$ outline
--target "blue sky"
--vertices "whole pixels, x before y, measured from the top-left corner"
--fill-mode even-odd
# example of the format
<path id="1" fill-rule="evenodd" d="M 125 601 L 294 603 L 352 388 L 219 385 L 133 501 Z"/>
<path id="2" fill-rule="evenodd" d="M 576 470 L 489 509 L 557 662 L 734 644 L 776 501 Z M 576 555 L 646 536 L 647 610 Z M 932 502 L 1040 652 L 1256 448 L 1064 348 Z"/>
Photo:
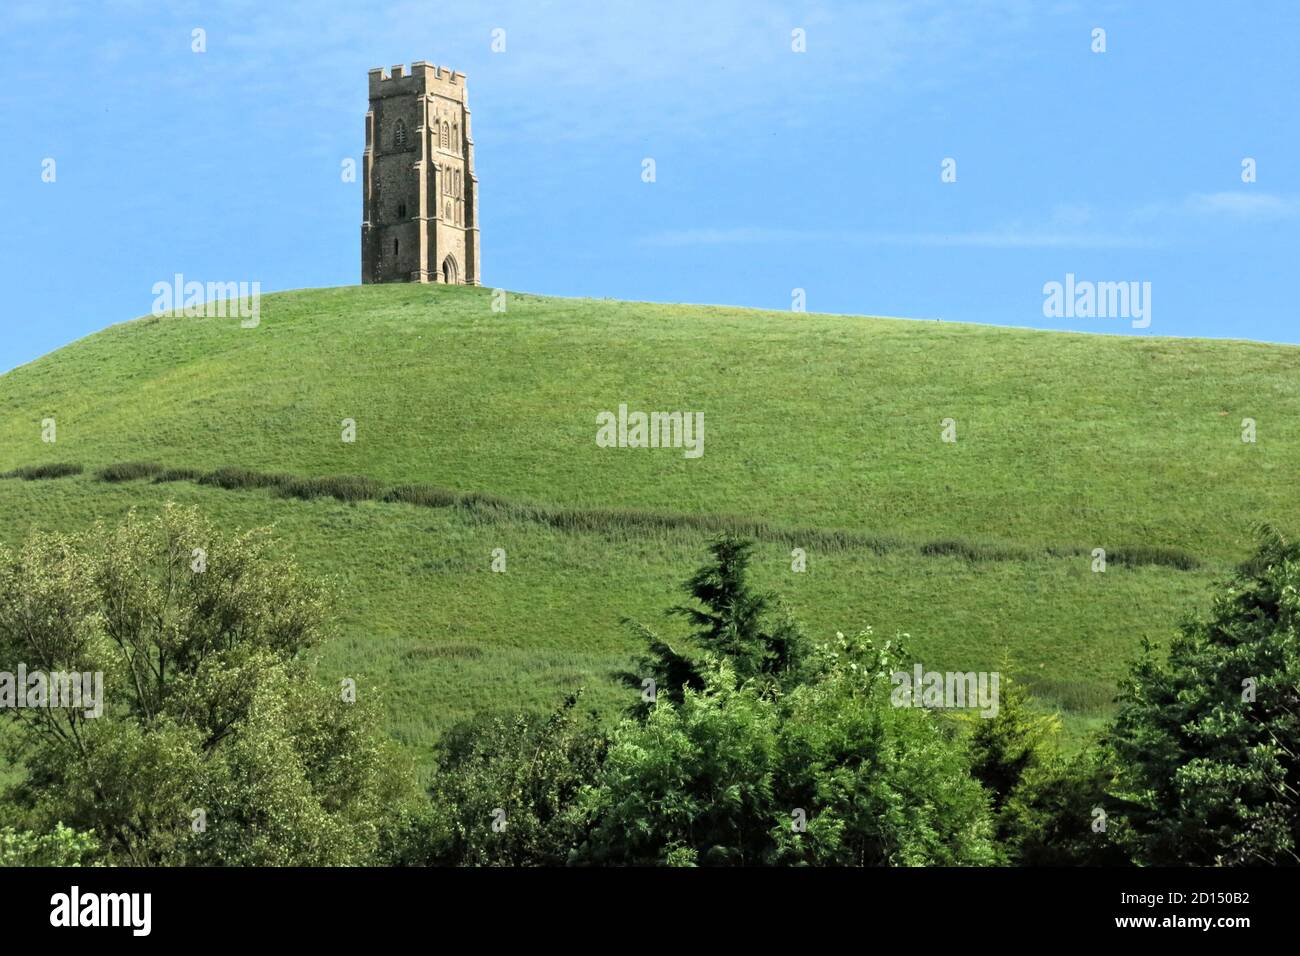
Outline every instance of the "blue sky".
<path id="1" fill-rule="evenodd" d="M 1122 334 L 1220 336 L 1300 343 L 1294 287 L 1300 243 L 1300 3 L 806 2 L 699 0 L 692 2 L 435 2 L 7 3 L 0 24 L 0 179 L 5 219 L 0 260 L 6 298 L 0 369 L 11 368 L 97 329 L 150 311 L 153 284 L 179 274 L 202 281 L 259 281 L 264 291 L 359 282 L 360 184 L 341 181 L 342 161 L 361 158 L 368 69 L 423 59 L 467 72 L 477 153 L 485 285 L 547 294 L 791 308 L 793 289 L 804 288 L 808 311 L 873 314 Z M 1151 282 L 1150 327 L 1136 330 L 1126 318 L 1045 318 L 1043 286 L 1070 273 L 1082 281 Z M 943 159 L 956 160 L 957 182 L 940 182 Z M 1242 159 L 1255 159 L 1258 181 L 1242 183 Z M 206 53 L 191 52 L 193 29 L 206 30 Z M 656 160 L 656 182 L 641 181 L 645 157 Z M 807 52 L 792 51 L 792 30 L 805 30 Z M 1106 30 L 1106 53 L 1091 51 L 1096 27 Z M 492 30 L 505 29 L 505 52 L 491 51 Z M 45 159 L 55 159 L 55 182 L 41 181 Z"/>

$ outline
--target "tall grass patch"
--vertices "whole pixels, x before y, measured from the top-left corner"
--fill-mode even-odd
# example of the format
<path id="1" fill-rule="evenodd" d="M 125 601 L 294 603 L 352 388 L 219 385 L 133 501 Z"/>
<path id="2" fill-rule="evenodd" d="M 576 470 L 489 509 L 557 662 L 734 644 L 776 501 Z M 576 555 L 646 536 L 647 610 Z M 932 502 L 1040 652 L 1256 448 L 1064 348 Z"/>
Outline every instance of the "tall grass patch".
<path id="1" fill-rule="evenodd" d="M 110 482 L 121 482 L 153 477 L 164 471 L 164 466 L 155 462 L 136 461 L 111 464 L 100 469 L 95 473 L 98 480 Z"/>
<path id="2" fill-rule="evenodd" d="M 283 487 L 296 480 L 292 475 L 259 472 L 248 468 L 227 466 L 204 474 L 198 480 L 199 484 L 216 486 L 227 490 L 258 489 Z"/>
<path id="3" fill-rule="evenodd" d="M 364 476 L 354 475 L 296 478 L 280 485 L 278 489 L 281 495 L 306 500 L 323 497 L 332 497 L 340 501 L 351 502 L 378 499 L 382 486 L 378 481 Z"/>
<path id="4" fill-rule="evenodd" d="M 84 470 L 81 464 L 64 462 L 18 467 L 0 476 L 4 478 L 15 478 L 25 480 L 41 480 L 62 478 L 81 474 Z"/>

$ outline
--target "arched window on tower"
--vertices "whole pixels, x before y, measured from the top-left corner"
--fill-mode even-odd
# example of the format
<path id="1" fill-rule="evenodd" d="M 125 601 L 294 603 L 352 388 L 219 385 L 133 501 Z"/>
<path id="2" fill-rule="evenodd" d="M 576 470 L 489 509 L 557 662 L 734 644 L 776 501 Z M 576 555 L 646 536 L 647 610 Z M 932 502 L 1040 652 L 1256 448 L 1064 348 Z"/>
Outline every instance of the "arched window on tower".
<path id="1" fill-rule="evenodd" d="M 444 150 L 449 148 L 449 124 L 444 121 L 442 125 L 441 136 L 441 146 Z"/>
<path id="2" fill-rule="evenodd" d="M 405 148 L 407 140 L 407 133 L 405 124 L 403 120 L 399 119 L 396 123 L 394 129 L 394 144 L 395 148 Z"/>

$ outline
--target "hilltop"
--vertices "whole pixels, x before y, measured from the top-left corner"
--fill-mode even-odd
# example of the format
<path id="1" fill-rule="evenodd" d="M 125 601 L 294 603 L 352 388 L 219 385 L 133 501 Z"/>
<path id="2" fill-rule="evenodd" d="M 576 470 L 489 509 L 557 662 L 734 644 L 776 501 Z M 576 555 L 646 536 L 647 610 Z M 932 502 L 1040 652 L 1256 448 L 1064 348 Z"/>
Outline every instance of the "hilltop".
<path id="1" fill-rule="evenodd" d="M 581 682 L 598 706 L 613 708 L 622 695 L 608 678 L 639 646 L 619 620 L 628 615 L 673 632 L 662 616 L 716 528 L 732 526 L 758 534 L 761 582 L 780 591 L 815 637 L 872 625 L 882 636 L 907 631 L 913 648 L 938 669 L 1011 668 L 1080 727 L 1105 714 L 1114 682 L 1143 635 L 1161 638 L 1247 550 L 1256 521 L 1294 527 L 1294 476 L 1300 472 L 1300 348 L 1235 341 L 1110 337 L 902 320 L 509 295 L 505 312 L 494 312 L 489 289 L 385 284 L 265 295 L 257 329 L 229 319 L 150 317 L 113 326 L 0 377 L 0 471 L 64 461 L 83 465 L 83 474 L 53 480 L 0 482 L 0 539 L 12 544 L 32 528 L 69 529 L 170 500 L 196 503 L 230 525 L 275 524 L 287 547 L 339 585 L 339 637 L 323 652 L 322 669 L 358 677 L 384 695 L 396 735 L 421 747 L 454 721 L 486 709 L 541 705 Z M 99 481 L 95 471 L 118 462 L 150 462 L 204 474 L 224 467 L 307 478 L 352 474 L 374 480 L 373 500 L 398 485 L 437 486 L 430 504 L 287 497 L 273 489 L 235 491 L 191 481 Z M 704 412 L 704 455 L 688 459 L 680 450 L 597 447 L 597 416 L 623 405 L 636 410 Z M 808 573 L 790 572 L 792 547 L 808 550 Z M 1093 548 L 1112 556 L 1105 575 L 1091 572 Z M 57 420 L 57 443 L 41 442 L 41 421 Z M 494 548 L 507 552 L 506 574 L 489 570 Z M 1242 442 L 1242 419 L 1257 421 L 1258 441 Z M 941 441 L 942 420 L 955 420 L 956 443 Z M 355 421 L 356 442 L 341 441 L 344 419 Z"/>

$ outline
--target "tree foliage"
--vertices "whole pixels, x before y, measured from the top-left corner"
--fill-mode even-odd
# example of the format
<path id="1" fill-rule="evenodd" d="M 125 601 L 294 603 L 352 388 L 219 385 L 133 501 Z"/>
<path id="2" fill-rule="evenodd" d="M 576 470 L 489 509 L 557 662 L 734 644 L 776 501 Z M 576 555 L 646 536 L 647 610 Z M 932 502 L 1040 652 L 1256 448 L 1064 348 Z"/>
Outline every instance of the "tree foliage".
<path id="1" fill-rule="evenodd" d="M 1106 751 L 1092 744 L 1070 755 L 1052 749 L 1029 764 L 998 814 L 999 836 L 1008 863 L 1025 866 L 1122 866 L 1132 862 L 1121 841 L 1126 823 L 1117 813 L 1118 805 L 1111 795 L 1114 769 Z"/>
<path id="2" fill-rule="evenodd" d="M 1266 528 L 1256 551 L 1216 598 L 1207 617 L 1184 624 L 1163 661 L 1148 644 L 1121 690 L 1119 710 L 1109 742 L 1115 756 L 1118 775 L 1116 797 L 1124 802 L 1126 837 L 1135 859 L 1146 864 L 1248 865 L 1296 863 L 1300 825 L 1297 803 L 1300 769 L 1300 548 Z"/>
<path id="3" fill-rule="evenodd" d="M 627 719 L 615 730 L 606 760 L 585 802 L 594 827 L 580 857 L 592 863 L 684 865 L 955 865 L 992 863 L 995 859 L 987 795 L 970 774 L 963 743 L 931 713 L 891 706 L 889 674 L 897 652 L 889 643 L 877 648 L 868 633 L 821 648 L 809 665 L 806 680 L 783 695 L 766 695 L 756 683 L 737 684 L 729 658 L 705 672 L 705 689 L 686 692 L 680 705 L 661 699 L 643 723 Z"/>
<path id="4" fill-rule="evenodd" d="M 684 583 L 684 590 L 696 603 L 674 606 L 667 613 L 687 619 L 693 627 L 680 646 L 672 645 L 643 624 L 631 623 L 648 645 L 636 671 L 619 675 L 628 686 L 642 688 L 647 677 L 655 682 L 656 696 L 665 695 L 669 702 L 682 704 L 684 688 L 699 692 L 704 686 L 708 659 L 726 659 L 738 684 L 752 681 L 767 689 L 787 689 L 798 683 L 807 655 L 807 641 L 800 627 L 774 593 L 756 590 L 748 578 L 754 543 L 723 533 L 709 545 L 711 558 Z M 644 718 L 649 708 L 638 704 L 633 711 Z"/>
<path id="5" fill-rule="evenodd" d="M 456 865 L 565 865 L 586 828 L 578 803 L 579 793 L 594 777 L 604 757 L 606 740 L 593 715 L 579 711 L 580 692 L 568 696 L 556 710 L 541 718 L 531 715 L 489 718 L 452 732 L 443 746 L 431 791 L 432 813 L 425 830 L 424 846 L 415 856 L 427 863 Z"/>
<path id="6" fill-rule="evenodd" d="M 17 763 L 27 771 L 12 794 L 38 832 L 60 823 L 96 834 L 108 861 L 136 864 L 310 865 L 368 862 L 408 777 L 390 744 L 376 731 L 377 714 L 364 693 L 356 705 L 313 681 L 305 654 L 321 640 L 326 597 L 260 530 L 231 536 L 220 532 L 193 510 L 170 506 L 153 521 L 131 514 L 115 529 L 100 525 L 81 535 L 36 535 L 17 553 L 0 548 L 0 660 L 43 672 L 103 673 L 103 715 L 95 717 L 73 707 L 7 710 L 23 731 L 8 736 Z"/>
<path id="7" fill-rule="evenodd" d="M 764 863 L 771 844 L 770 831 L 776 820 L 773 798 L 777 714 L 773 700 L 760 697 L 750 688 L 737 688 L 729 661 L 704 675 L 705 689 L 685 692 L 680 705 L 661 698 L 644 721 L 623 720 L 614 731 L 607 756 L 591 788 L 585 792 L 584 809 L 594 828 L 578 857 L 583 863 L 648 865 L 751 864 Z"/>
<path id="8" fill-rule="evenodd" d="M 37 535 L 16 552 L 0 548 L 0 671 L 103 673 L 102 716 L 70 707 L 4 707 L 5 747 L 17 777 L 0 806 L 0 865 L 146 864 L 307 865 L 390 863 L 461 865 L 957 865 L 1272 864 L 1297 862 L 1300 770 L 1300 548 L 1270 531 L 1202 618 L 1183 625 L 1165 658 L 1148 645 L 1121 689 L 1118 714 L 1103 740 L 1067 754 L 1059 742 L 1059 722 L 1004 676 L 996 715 L 967 723 L 933 711 L 894 705 L 890 676 L 913 663 L 903 647 L 865 632 L 812 648 L 776 598 L 748 581 L 752 545 L 726 536 L 713 541 L 708 560 L 684 585 L 692 602 L 672 609 L 693 627 L 672 644 L 638 624 L 648 655 L 628 684 L 654 679 L 657 693 L 607 729 L 571 695 L 550 714 L 478 718 L 444 736 L 427 800 L 415 800 L 410 770 L 380 732 L 372 694 L 352 699 L 316 681 L 309 655 L 322 639 L 327 597 L 260 531 L 224 535 L 193 510 L 168 507 L 162 515 L 73 535 Z"/>
<path id="9" fill-rule="evenodd" d="M 99 849 L 98 841 L 93 833 L 77 831 L 57 823 L 49 833 L 37 833 L 17 830 L 12 827 L 0 827 L 0 867 L 63 867 L 83 865 L 92 860 Z"/>

